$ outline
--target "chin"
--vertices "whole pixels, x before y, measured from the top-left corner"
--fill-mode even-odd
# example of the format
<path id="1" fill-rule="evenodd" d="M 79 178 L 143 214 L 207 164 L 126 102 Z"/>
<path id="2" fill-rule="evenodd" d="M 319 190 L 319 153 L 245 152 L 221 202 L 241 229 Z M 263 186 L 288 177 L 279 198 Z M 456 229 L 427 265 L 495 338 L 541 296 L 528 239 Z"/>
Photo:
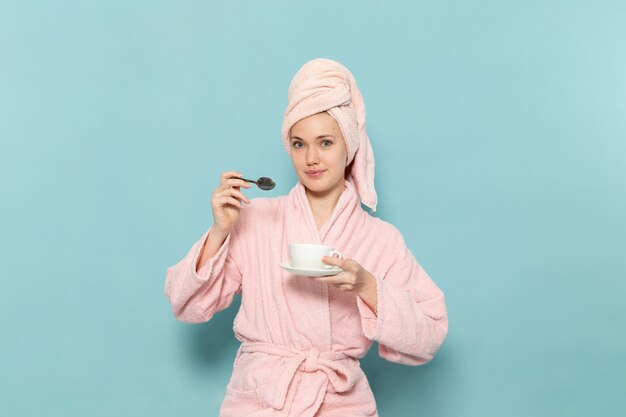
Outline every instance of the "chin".
<path id="1" fill-rule="evenodd" d="M 329 188 L 327 184 L 319 181 L 311 180 L 310 178 L 306 177 L 300 177 L 300 180 L 305 187 L 309 190 L 315 192 L 322 192 L 328 189 Z"/>
<path id="2" fill-rule="evenodd" d="M 323 194 L 332 190 L 338 185 L 336 184 L 332 184 L 327 181 L 317 181 L 306 178 L 300 178 L 301 181 L 306 188 L 310 191 L 315 193 L 319 193 Z"/>
<path id="3" fill-rule="evenodd" d="M 303 180 L 302 182 L 305 187 L 309 190 L 315 192 L 321 192 L 325 191 L 328 187 L 323 186 L 322 184 L 316 183 L 312 181 Z"/>

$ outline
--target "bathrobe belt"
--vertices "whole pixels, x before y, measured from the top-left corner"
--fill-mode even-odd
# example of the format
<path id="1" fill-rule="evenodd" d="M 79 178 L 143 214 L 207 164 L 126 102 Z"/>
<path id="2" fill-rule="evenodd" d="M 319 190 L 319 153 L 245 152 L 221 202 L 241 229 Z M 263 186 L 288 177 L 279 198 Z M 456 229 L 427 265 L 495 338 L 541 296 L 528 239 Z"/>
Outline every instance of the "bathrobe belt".
<path id="1" fill-rule="evenodd" d="M 340 352 L 322 352 L 314 346 L 307 350 L 297 350 L 274 344 L 259 342 L 244 342 L 240 348 L 240 352 L 258 352 L 287 358 L 287 360 L 277 372 L 273 387 L 259 387 L 260 391 L 269 390 L 266 400 L 271 407 L 280 410 L 286 408 L 287 414 L 291 404 L 286 404 L 290 386 L 298 371 L 309 373 L 322 373 L 326 375 L 321 380 L 316 397 L 312 402 L 313 407 L 309 408 L 311 415 L 315 414 L 323 401 L 329 382 L 336 392 L 347 392 L 355 385 L 357 375 L 355 375 L 354 370 L 345 366 L 342 362 L 347 359 L 352 360 L 357 359 Z M 293 395 L 291 395 L 291 401 L 293 401 Z"/>

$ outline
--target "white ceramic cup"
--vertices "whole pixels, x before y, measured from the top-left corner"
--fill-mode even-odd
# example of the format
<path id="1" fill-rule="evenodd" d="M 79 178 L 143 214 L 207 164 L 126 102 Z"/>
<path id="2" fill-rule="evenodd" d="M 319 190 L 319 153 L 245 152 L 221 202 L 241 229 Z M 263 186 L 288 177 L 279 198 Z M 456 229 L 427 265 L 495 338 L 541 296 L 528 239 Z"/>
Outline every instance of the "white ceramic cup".
<path id="1" fill-rule="evenodd" d="M 332 247 L 323 245 L 295 243 L 289 245 L 289 255 L 291 267 L 292 266 L 296 268 L 319 269 L 328 269 L 334 266 L 323 263 L 321 258 L 324 256 L 331 256 L 343 259 L 342 253 L 333 249 Z"/>

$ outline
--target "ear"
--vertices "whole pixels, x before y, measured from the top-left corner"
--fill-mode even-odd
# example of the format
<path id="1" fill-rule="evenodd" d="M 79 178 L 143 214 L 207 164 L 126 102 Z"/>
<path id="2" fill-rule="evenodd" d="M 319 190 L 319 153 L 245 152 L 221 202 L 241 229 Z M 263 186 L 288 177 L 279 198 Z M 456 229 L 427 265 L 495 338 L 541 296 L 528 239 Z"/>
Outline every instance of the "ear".
<path id="1" fill-rule="evenodd" d="M 353 161 L 351 161 L 346 167 L 344 173 L 344 179 L 347 179 L 349 176 L 352 170 L 353 165 Z"/>

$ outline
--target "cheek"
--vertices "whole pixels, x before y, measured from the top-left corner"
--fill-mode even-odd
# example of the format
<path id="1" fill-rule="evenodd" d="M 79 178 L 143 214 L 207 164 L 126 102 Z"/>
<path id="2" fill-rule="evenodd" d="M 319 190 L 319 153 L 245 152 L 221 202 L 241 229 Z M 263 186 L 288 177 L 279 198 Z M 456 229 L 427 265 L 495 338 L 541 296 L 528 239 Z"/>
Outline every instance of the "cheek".
<path id="1" fill-rule="evenodd" d="M 345 165 L 343 166 L 347 165 L 348 152 L 346 146 L 344 142 L 339 153 L 340 153 L 339 160 Z"/>
<path id="2" fill-rule="evenodd" d="M 334 155 L 333 161 L 334 159 L 334 165 L 338 167 L 339 168 L 343 167 L 345 170 L 347 159 L 347 153 L 343 150 L 338 152 Z"/>
<path id="3" fill-rule="evenodd" d="M 303 163 L 302 161 L 303 159 L 301 153 L 292 151 L 290 155 L 290 156 L 292 163 L 294 166 L 298 166 L 302 164 Z"/>

